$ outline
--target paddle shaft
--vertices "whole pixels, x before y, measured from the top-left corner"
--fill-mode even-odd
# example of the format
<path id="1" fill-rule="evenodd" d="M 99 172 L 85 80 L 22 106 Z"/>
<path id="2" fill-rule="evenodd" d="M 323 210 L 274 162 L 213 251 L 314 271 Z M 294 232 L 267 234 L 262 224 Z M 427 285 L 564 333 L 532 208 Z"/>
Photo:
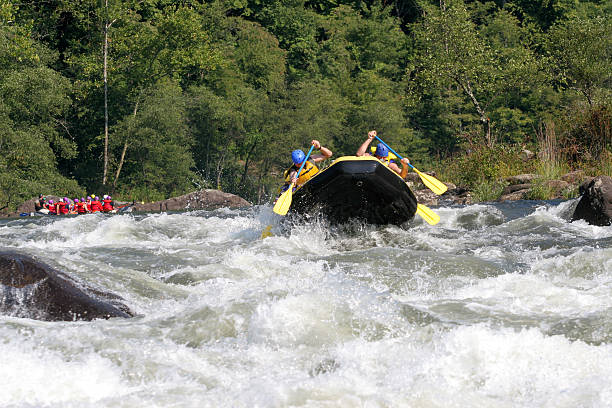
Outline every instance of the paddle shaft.
<path id="1" fill-rule="evenodd" d="M 285 192 L 281 194 L 274 206 L 273 211 L 278 214 L 283 216 L 286 215 L 291 205 L 292 201 L 293 186 L 297 183 L 292 181 Z M 314 145 L 312 145 L 297 173 L 296 179 L 298 178 L 305 164 L 314 148 Z"/>
<path id="2" fill-rule="evenodd" d="M 375 136 L 377 140 L 378 140 L 402 161 L 403 157 L 395 151 L 382 140 L 377 136 Z M 411 168 L 416 170 L 413 165 L 409 162 L 407 163 Z"/>
<path id="3" fill-rule="evenodd" d="M 312 145 L 310 149 L 298 171 L 296 178 L 299 178 L 299 176 L 305 164 L 314 148 L 314 145 Z"/>

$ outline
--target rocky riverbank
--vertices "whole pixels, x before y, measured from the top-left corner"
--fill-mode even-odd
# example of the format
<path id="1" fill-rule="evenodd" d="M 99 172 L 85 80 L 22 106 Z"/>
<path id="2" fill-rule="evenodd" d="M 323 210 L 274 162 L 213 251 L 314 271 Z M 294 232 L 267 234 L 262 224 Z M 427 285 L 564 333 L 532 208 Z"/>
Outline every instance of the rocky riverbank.
<path id="1" fill-rule="evenodd" d="M 585 175 L 583 171 L 579 170 L 565 174 L 559 180 L 543 180 L 536 174 L 522 174 L 510 177 L 504 180 L 506 184 L 500 196 L 496 201 L 513 201 L 527 199 L 536 196 L 536 190 L 545 191 L 549 199 L 563 199 L 581 197 L 576 209 L 572 217 L 572 221 L 582 219 L 594 225 L 606 226 L 612 224 L 612 178 L 606 176 L 590 177 Z M 408 175 L 408 183 L 414 192 L 418 202 L 428 206 L 459 204 L 467 205 L 475 202 L 472 192 L 451 183 L 445 183 L 449 189 L 441 196 L 436 195 L 424 185 L 416 172 Z M 427 174 L 435 176 L 432 172 Z"/>
<path id="2" fill-rule="evenodd" d="M 236 208 L 248 207 L 252 205 L 251 203 L 239 196 L 217 190 L 209 189 L 189 193 L 185 195 L 151 203 L 136 203 L 132 206 L 132 210 L 140 212 L 165 211 L 173 211 L 196 210 L 200 209 L 211 210 L 223 207 Z"/>
<path id="3" fill-rule="evenodd" d="M 136 203 L 116 202 L 115 204 L 128 204 L 131 211 L 143 212 L 196 210 L 200 209 L 211 210 L 223 207 L 234 208 L 239 208 L 251 206 L 251 203 L 239 196 L 217 190 L 205 189 L 180 196 L 150 203 Z M 23 214 L 29 214 L 35 212 L 34 205 L 37 200 L 35 197 L 18 206 L 17 211 L 7 214 L 0 214 L 0 217 L 16 218 Z M 49 194 L 46 198 L 56 201 L 60 198 Z"/>
<path id="4" fill-rule="evenodd" d="M 549 199 L 563 199 L 583 196 L 573 219 L 584 219 L 591 223 L 598 225 L 609 225 L 612 218 L 612 179 L 606 176 L 588 177 L 580 170 L 565 174 L 558 180 L 548 180 L 544 181 L 536 174 L 522 174 L 510 177 L 504 180 L 506 185 L 497 201 L 514 201 L 532 198 L 536 189 L 545 189 Z M 130 211 L 140 212 L 204 210 L 211 210 L 223 207 L 232 208 L 250 207 L 252 204 L 239 196 L 217 190 L 205 189 L 184 195 L 150 203 L 130 203 Z M 450 183 L 445 183 L 448 188 L 447 192 L 440 196 L 436 195 L 424 185 L 417 173 L 408 173 L 407 182 L 413 191 L 419 203 L 429 206 L 448 205 L 456 204 L 468 205 L 476 202 L 473 192 Z M 34 203 L 37 199 L 33 198 L 19 206 L 16 212 L 4 216 L 17 217 L 21 214 L 34 212 Z M 428 173 L 434 177 L 435 173 Z"/>
<path id="5" fill-rule="evenodd" d="M 569 198 L 577 197 L 581 185 L 587 184 L 595 178 L 584 175 L 583 171 L 579 170 L 568 173 L 564 175 L 558 180 L 550 180 L 542 181 L 539 175 L 535 174 L 522 174 L 506 178 L 503 182 L 507 185 L 502 190 L 500 197 L 495 201 L 513 201 L 532 198 L 536 189 L 545 189 L 549 195 L 549 199 Z M 461 187 L 456 186 L 452 183 L 445 183 L 449 190 L 441 196 L 436 195 L 428 189 L 421 181 L 417 173 L 410 173 L 407 178 L 410 186 L 414 192 L 419 202 L 425 205 L 432 206 L 450 204 L 471 204 L 478 201 L 474 198 L 473 192 Z M 426 173 L 434 176 L 434 173 Z"/>

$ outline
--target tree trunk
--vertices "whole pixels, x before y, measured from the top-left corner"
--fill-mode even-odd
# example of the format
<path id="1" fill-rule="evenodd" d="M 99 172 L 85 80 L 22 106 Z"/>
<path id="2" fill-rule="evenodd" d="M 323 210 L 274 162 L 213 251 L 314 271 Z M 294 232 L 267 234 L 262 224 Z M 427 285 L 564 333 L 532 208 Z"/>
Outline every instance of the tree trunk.
<path id="1" fill-rule="evenodd" d="M 109 26 L 108 21 L 108 0 L 105 0 L 105 11 L 104 34 L 103 59 L 103 70 L 104 92 L 104 154 L 103 177 L 102 184 L 106 185 L 108 166 L 108 92 L 107 69 L 108 43 L 108 30 Z"/>
<path id="2" fill-rule="evenodd" d="M 123 147 L 122 152 L 116 174 L 113 182 L 112 193 L 114 195 L 118 179 L 123 165 L 126 153 L 128 146 L 128 141 L 126 140 Z"/>
<path id="3" fill-rule="evenodd" d="M 115 20 L 109 23 L 108 18 L 108 0 L 105 0 L 105 11 L 104 34 L 103 59 L 103 71 L 104 93 L 104 154 L 103 177 L 102 184 L 106 186 L 108 171 L 109 156 L 108 151 L 109 140 L 108 131 L 108 122 L 109 118 L 108 111 L 108 63 L 107 65 L 108 57 L 108 32 Z"/>
<path id="4" fill-rule="evenodd" d="M 217 167 L 217 190 L 221 190 L 221 184 L 220 184 L 223 168 L 224 161 L 226 153 L 227 150 L 224 150 L 218 162 Z"/>
<path id="5" fill-rule="evenodd" d="M 254 142 L 251 148 L 248 153 L 246 158 L 242 176 L 241 177 L 240 186 L 244 186 L 244 185 L 248 171 L 248 166 L 250 158 L 257 145 L 257 142 Z"/>
<path id="6" fill-rule="evenodd" d="M 267 174 L 269 169 L 269 161 L 266 159 L 263 164 L 263 168 L 259 175 L 258 180 L 258 192 L 257 205 L 261 204 L 261 201 L 262 197 L 265 193 L 265 187 L 263 183 L 262 182 L 264 174 Z"/>
<path id="7" fill-rule="evenodd" d="M 129 145 L 129 137 L 133 124 L 132 122 L 128 128 L 128 134 L 126 135 L 126 139 L 123 147 L 122 152 L 117 170 L 113 183 L 112 194 L 114 194 L 119 176 L 124 162 L 127 149 Z M 133 120 L 135 120 L 139 104 L 140 103 L 136 102 L 133 113 Z"/>
<path id="8" fill-rule="evenodd" d="M 210 140 L 212 136 L 209 135 L 207 139 L 206 146 L 206 150 L 205 169 L 205 180 L 208 181 L 210 176 L 210 165 L 209 167 L 210 161 Z"/>
<path id="9" fill-rule="evenodd" d="M 480 117 L 480 121 L 483 127 L 483 131 L 485 136 L 487 147 L 491 148 L 493 146 L 493 142 L 491 133 L 490 120 L 474 94 L 469 81 L 465 81 L 465 83 L 455 77 L 456 81 L 470 98 L 476 110 Z"/>

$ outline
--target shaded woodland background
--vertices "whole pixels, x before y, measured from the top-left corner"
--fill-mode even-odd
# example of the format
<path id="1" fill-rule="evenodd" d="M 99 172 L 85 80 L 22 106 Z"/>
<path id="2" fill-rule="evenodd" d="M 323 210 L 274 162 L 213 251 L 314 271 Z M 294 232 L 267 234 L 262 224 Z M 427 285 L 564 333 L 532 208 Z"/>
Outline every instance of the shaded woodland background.
<path id="1" fill-rule="evenodd" d="M 612 2 L 563 0 L 404 0 L 223 0 L 201 1 L 153 0 L 0 0 L 0 209 L 7 211 L 39 193 L 78 196 L 86 193 L 113 193 L 115 199 L 146 201 L 166 198 L 202 188 L 218 188 L 241 196 L 257 204 L 275 196 L 282 172 L 290 163 L 290 150 L 307 147 L 313 137 L 332 149 L 335 157 L 354 153 L 371 128 L 422 170 L 437 170 L 439 178 L 479 191 L 481 200 L 494 197 L 504 176 L 531 171 L 547 176 L 577 168 L 593 173 L 612 175 L 612 141 L 610 122 L 612 115 Z M 536 153 L 535 160 L 524 161 L 525 149 Z"/>

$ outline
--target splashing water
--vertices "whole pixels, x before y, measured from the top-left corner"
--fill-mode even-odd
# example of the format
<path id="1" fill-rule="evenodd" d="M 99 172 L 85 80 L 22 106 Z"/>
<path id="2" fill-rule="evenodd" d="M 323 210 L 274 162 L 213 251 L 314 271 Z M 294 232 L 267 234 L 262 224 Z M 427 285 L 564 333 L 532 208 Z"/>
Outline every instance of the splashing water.
<path id="1" fill-rule="evenodd" d="M 0 221 L 0 247 L 29 254 L 85 282 L 118 293 L 139 317 L 88 322 L 43 322 L 16 315 L 0 317 L 0 406 L 18 407 L 380 407 L 611 407 L 612 397 L 612 228 L 567 221 L 574 202 L 520 202 L 437 208 L 442 221 L 433 228 L 417 218 L 405 227 L 354 224 L 331 227 L 320 221 L 301 225 L 282 224 L 269 207 L 140 215 L 94 215 Z M 261 240 L 261 233 L 270 224 L 273 236 Z"/>

